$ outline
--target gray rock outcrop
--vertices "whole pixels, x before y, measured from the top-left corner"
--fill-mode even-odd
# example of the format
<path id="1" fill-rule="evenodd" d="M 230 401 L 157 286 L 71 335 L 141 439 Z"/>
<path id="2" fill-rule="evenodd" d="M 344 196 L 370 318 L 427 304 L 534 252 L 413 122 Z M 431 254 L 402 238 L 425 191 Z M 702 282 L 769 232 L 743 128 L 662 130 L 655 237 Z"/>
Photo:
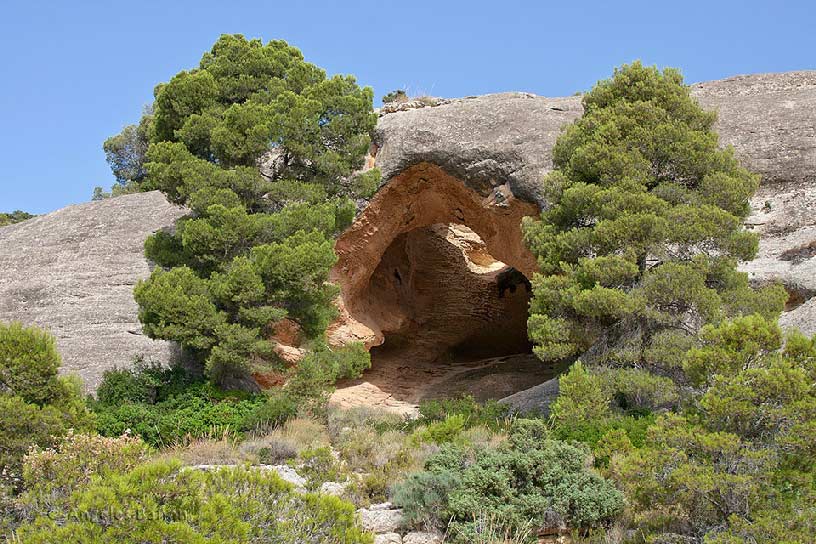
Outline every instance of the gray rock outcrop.
<path id="1" fill-rule="evenodd" d="M 129 366 L 137 355 L 166 363 L 177 353 L 170 343 L 151 340 L 143 335 L 132 293 L 137 281 L 149 275 L 150 267 L 144 256 L 143 244 L 148 235 L 157 230 L 170 226 L 184 213 L 182 209 L 167 202 L 159 192 L 149 192 L 72 206 L 16 224 L 0 228 L 0 321 L 17 320 L 45 328 L 55 336 L 63 361 L 63 370 L 80 374 L 88 390 L 94 390 L 105 369 L 115 366 Z"/>
<path id="2" fill-rule="evenodd" d="M 382 503 L 358 510 L 362 526 L 364 530 L 379 534 L 393 533 L 397 532 L 405 527 L 405 522 L 402 509 L 395 508 L 389 503 Z"/>

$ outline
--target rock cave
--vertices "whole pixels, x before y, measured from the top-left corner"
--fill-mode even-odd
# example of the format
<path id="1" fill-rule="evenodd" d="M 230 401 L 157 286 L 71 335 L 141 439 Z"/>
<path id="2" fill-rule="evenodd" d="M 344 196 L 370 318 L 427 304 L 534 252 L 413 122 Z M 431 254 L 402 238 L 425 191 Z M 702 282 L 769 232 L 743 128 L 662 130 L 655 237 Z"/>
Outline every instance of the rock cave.
<path id="1" fill-rule="evenodd" d="M 552 377 L 555 369 L 540 362 L 532 353 L 525 329 L 531 288 L 528 276 L 534 269 L 534 260 L 522 241 L 520 225 L 522 217 L 538 213 L 537 205 L 516 199 L 506 186 L 472 187 L 432 164 L 422 163 L 408 168 L 382 188 L 349 229 L 338 240 L 336 248 L 339 259 L 332 278 L 341 288 L 341 317 L 330 330 L 330 339 L 337 344 L 356 340 L 365 342 L 372 354 L 372 368 L 360 379 L 340 384 L 333 400 L 342 405 L 379 405 L 406 412 L 421 400 L 469 393 L 479 400 L 498 399 L 543 382 Z"/>

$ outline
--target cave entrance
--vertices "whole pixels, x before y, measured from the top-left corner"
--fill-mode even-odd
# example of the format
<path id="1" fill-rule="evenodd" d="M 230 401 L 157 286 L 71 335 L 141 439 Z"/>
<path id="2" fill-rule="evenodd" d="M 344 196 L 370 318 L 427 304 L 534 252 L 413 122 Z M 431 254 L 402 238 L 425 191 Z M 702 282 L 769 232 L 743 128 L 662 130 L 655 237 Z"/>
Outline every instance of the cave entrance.
<path id="1" fill-rule="evenodd" d="M 535 261 L 523 243 L 520 226 L 522 217 L 539 213 L 536 205 L 515 199 L 506 187 L 473 188 L 430 163 L 411 167 L 384 186 L 334 246 L 339 258 L 331 279 L 341 286 L 340 308 L 342 316 L 329 331 L 330 342 L 337 344 L 363 340 L 370 348 L 373 367 L 359 380 L 340 384 L 332 400 L 342 405 L 379 405 L 397 409 L 428 399 L 470 394 L 480 400 L 501 398 L 546 381 L 555 373 L 532 354 L 526 326 L 530 293 L 529 275 L 535 270 Z"/>
<path id="2" fill-rule="evenodd" d="M 363 379 L 399 400 L 415 403 L 425 399 L 471 394 L 479 400 L 498 399 L 545 381 L 551 375 L 532 353 L 532 346 L 527 337 L 526 325 L 531 282 L 520 271 L 496 259 L 489 253 L 480 237 L 466 226 L 457 224 L 436 224 L 412 230 L 397 237 L 387 249 L 371 277 L 363 301 L 369 317 L 376 322 L 384 337 L 383 343 L 371 349 L 372 368 Z"/>
<path id="3" fill-rule="evenodd" d="M 384 336 L 383 344 L 372 349 L 372 357 L 394 350 L 415 352 L 416 356 L 425 359 L 462 362 L 531 352 L 526 332 L 527 308 L 530 295 L 530 283 L 522 273 L 491 256 L 480 237 L 466 226 L 454 224 L 434 224 L 399 235 L 387 249 L 371 277 L 362 302 Z"/>

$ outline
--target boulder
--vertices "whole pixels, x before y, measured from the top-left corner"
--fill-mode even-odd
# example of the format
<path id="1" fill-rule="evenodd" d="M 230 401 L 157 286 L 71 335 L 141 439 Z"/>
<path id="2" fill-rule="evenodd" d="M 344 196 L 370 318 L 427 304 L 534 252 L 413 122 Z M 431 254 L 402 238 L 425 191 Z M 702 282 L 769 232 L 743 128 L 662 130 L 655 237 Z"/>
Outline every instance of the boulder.
<path id="1" fill-rule="evenodd" d="M 563 126 L 582 114 L 581 97 L 548 98 L 526 93 L 504 93 L 458 99 L 425 101 L 382 114 L 376 128 L 368 164 L 381 168 L 384 188 L 360 214 L 360 219 L 337 244 L 341 258 L 332 279 L 346 285 L 343 296 L 361 286 L 387 248 L 405 229 L 436 223 L 462 222 L 477 231 L 495 257 L 525 273 L 531 261 L 523 251 L 517 231 L 518 219 L 548 205 L 540 190 L 540 180 L 552 167 L 552 148 Z M 64 361 L 63 371 L 80 373 L 88 390 L 94 390 L 106 368 L 129 365 L 138 354 L 166 364 L 179 354 L 170 343 L 149 340 L 142 332 L 131 291 L 138 280 L 148 277 L 151 267 L 142 254 L 144 241 L 154 231 L 172 226 L 186 211 L 167 202 L 159 192 L 123 196 L 69 207 L 21 223 L 0 228 L 0 319 L 39 325 L 54 334 Z M 752 204 L 754 212 L 746 224 L 762 236 L 758 260 L 742 265 L 754 282 L 782 281 L 792 296 L 781 322 L 786 327 L 800 327 L 810 333 L 816 332 L 816 303 L 813 299 L 816 232 L 816 70 L 784 73 L 742 76 L 692 85 L 692 93 L 704 107 L 719 112 L 717 127 L 723 144 L 732 145 L 743 164 L 762 175 L 762 185 Z M 370 346 L 380 342 L 380 333 L 340 300 L 340 310 L 346 326 L 331 329 L 331 339 L 364 341 Z M 258 163 L 264 174 L 273 176 L 279 157 L 270 152 Z M 298 347 L 279 342 L 279 353 L 294 363 L 301 356 Z"/>
<path id="2" fill-rule="evenodd" d="M 410 532 L 403 537 L 402 544 L 441 544 L 444 540 L 441 534 L 434 532 Z"/>
<path id="3" fill-rule="evenodd" d="M 405 523 L 402 510 L 394 508 L 388 502 L 380 505 L 372 505 L 371 507 L 358 510 L 361 521 L 362 527 L 367 531 L 380 534 L 397 532 L 404 527 Z"/>

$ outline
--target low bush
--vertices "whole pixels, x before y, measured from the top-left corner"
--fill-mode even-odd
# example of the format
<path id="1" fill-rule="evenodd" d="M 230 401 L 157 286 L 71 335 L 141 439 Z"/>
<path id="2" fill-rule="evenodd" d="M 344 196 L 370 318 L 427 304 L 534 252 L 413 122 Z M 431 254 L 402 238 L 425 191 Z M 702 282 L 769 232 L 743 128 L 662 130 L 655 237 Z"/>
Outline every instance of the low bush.
<path id="1" fill-rule="evenodd" d="M 345 409 L 334 408 L 327 416 L 327 428 L 329 435 L 333 441 L 338 440 L 343 432 L 364 428 L 369 428 L 379 433 L 389 430 L 402 430 L 408 426 L 404 417 L 385 410 L 364 406 Z"/>
<path id="2" fill-rule="evenodd" d="M 494 430 L 507 429 L 509 414 L 509 407 L 492 400 L 482 403 L 477 402 L 471 395 L 456 398 L 426 401 L 421 403 L 419 408 L 420 418 L 416 420 L 416 424 L 425 424 L 436 421 L 442 421 L 453 415 L 464 416 L 464 428 L 469 428 L 473 426 L 482 425 Z"/>
<path id="3" fill-rule="evenodd" d="M 298 457 L 297 461 L 290 461 L 290 465 L 297 469 L 298 473 L 307 480 L 306 488 L 313 491 L 319 489 L 322 484 L 326 482 L 342 482 L 346 480 L 346 476 L 343 473 L 340 464 L 333 454 L 330 447 L 320 447 L 322 448 L 309 449 L 301 451 Z"/>
<path id="4" fill-rule="evenodd" d="M 97 429 L 103 436 L 118 436 L 127 431 L 135 433 L 154 446 L 167 446 L 203 437 L 219 437 L 227 433 L 239 433 L 247 429 L 250 422 L 257 419 L 257 412 L 265 406 L 266 399 L 265 395 L 252 395 L 237 391 L 223 391 L 216 386 L 201 379 L 194 378 L 180 368 L 164 368 L 153 365 L 137 364 L 133 370 L 115 369 L 106 372 L 99 387 L 98 398 L 90 403 L 96 415 Z"/>
<path id="5" fill-rule="evenodd" d="M 94 417 L 87 409 L 81 394 L 81 383 L 78 378 L 58 375 L 61 360 L 54 339 L 50 334 L 35 327 L 25 327 L 19 323 L 0 323 L 0 488 L 17 489 L 21 482 L 21 463 L 24 455 L 31 446 L 51 447 L 71 428 L 81 431 L 93 429 Z"/>
<path id="6" fill-rule="evenodd" d="M 330 445 L 329 439 L 325 426 L 311 419 L 305 418 L 295 418 L 288 421 L 279 427 L 264 434 L 254 434 L 241 443 L 239 447 L 240 451 L 250 455 L 255 455 L 261 464 L 279 464 L 295 458 L 304 450 L 326 447 Z"/>
<path id="7" fill-rule="evenodd" d="M 358 527 L 354 506 L 335 497 L 293 493 L 290 485 L 271 472 L 242 467 L 206 471 L 185 469 L 176 461 L 158 461 L 142 465 L 123 473 L 114 473 L 95 478 L 52 506 L 48 516 L 30 517 L 17 529 L 15 542 L 22 544 L 42 544 L 54 542 L 121 543 L 150 542 L 220 543 L 269 542 L 288 544 L 311 542 L 343 544 L 370 544 L 373 538 Z"/>
<path id="8" fill-rule="evenodd" d="M 528 431 L 523 442 L 528 446 L 523 450 L 512 447 L 512 442 L 494 449 L 467 449 L 449 444 L 426 462 L 426 471 L 411 476 L 396 488 L 393 500 L 405 509 L 406 515 L 412 522 L 444 529 L 448 525 L 455 542 L 473 542 L 479 531 L 478 520 L 480 515 L 486 515 L 495 520 L 500 528 L 512 531 L 530 524 L 536 527 L 556 527 L 565 525 L 576 528 L 587 528 L 611 522 L 623 509 L 623 495 L 609 482 L 586 466 L 586 452 L 563 442 L 546 439 L 531 444 Z"/>

